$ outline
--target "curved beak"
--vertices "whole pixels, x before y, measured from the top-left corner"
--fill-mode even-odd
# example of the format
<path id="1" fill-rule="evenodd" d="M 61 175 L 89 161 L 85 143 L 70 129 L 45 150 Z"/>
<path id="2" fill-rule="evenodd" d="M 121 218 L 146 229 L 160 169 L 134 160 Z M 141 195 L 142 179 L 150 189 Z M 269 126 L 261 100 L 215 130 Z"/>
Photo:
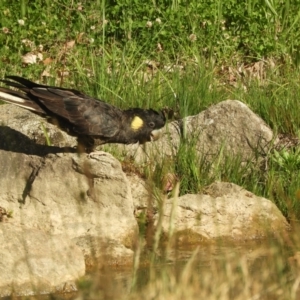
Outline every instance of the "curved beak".
<path id="1" fill-rule="evenodd" d="M 155 141 L 159 139 L 162 135 L 162 129 L 156 129 L 152 131 L 150 135 L 150 139 L 151 141 Z"/>

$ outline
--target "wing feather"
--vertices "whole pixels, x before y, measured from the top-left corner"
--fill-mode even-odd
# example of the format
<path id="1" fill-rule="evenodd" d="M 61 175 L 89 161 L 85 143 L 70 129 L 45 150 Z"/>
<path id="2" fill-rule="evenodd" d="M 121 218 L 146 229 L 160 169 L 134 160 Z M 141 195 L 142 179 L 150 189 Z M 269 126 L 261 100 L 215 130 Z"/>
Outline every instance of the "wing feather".
<path id="1" fill-rule="evenodd" d="M 56 88 L 49 88 L 39 87 L 31 89 L 31 93 L 39 99 L 46 108 L 57 116 L 67 119 L 73 126 L 73 130 L 79 134 L 86 135 L 110 137 L 115 135 L 120 129 L 120 120 L 123 112 L 117 108 L 102 101 L 84 95 L 80 93 L 75 94 L 74 91 Z"/>
<path id="2" fill-rule="evenodd" d="M 97 137 L 112 137 L 121 129 L 122 123 L 122 111 L 119 109 L 100 100 L 87 96 L 77 90 L 54 87 L 38 84 L 24 78 L 17 76 L 7 76 L 8 80 L 0 80 L 11 87 L 19 88 L 20 92 L 2 88 L 2 90 L 11 96 L 8 102 L 12 102 L 16 104 L 16 101 L 11 101 L 15 97 L 20 98 L 20 106 L 42 113 L 56 119 L 71 131 L 80 135 L 88 135 Z"/>
<path id="3" fill-rule="evenodd" d="M 96 136 L 111 137 L 115 135 L 120 129 L 121 125 L 122 111 L 117 108 L 106 103 L 101 101 L 98 101 L 92 98 L 87 97 L 85 98 L 76 97 L 74 100 L 74 96 L 69 98 L 64 99 L 64 102 L 69 114 L 70 120 L 73 123 L 77 125 L 75 130 L 80 134 L 83 134 Z"/>

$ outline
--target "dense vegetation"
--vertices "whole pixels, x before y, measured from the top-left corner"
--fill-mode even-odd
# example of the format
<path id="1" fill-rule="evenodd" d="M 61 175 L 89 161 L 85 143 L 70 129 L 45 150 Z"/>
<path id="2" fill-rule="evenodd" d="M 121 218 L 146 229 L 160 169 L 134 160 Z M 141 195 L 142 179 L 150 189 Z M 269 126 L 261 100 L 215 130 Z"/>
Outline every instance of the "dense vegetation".
<path id="1" fill-rule="evenodd" d="M 243 62 L 271 58 L 298 61 L 299 56 L 298 51 L 300 44 L 299 29 L 299 0 L 289 1 L 264 1 L 250 0 L 242 2 L 236 0 L 222 1 L 150 1 L 144 2 L 140 1 L 104 0 L 74 2 L 69 0 L 60 1 L 40 0 L 32 1 L 24 0 L 12 2 L 8 0 L 3 0 L 1 6 L 1 28 L 8 28 L 9 32 L 1 36 L 0 42 L 9 48 L 2 49 L 2 54 L 6 53 L 10 58 L 12 53 L 25 52 L 25 45 L 20 49 L 20 39 L 28 39 L 37 45 L 41 44 L 50 48 L 56 47 L 57 43 L 63 43 L 68 39 L 76 39 L 80 34 L 85 33 L 81 43 L 94 41 L 90 47 L 96 49 L 101 47 L 103 51 L 108 52 L 114 47 L 127 52 L 135 52 L 135 58 L 142 57 L 160 59 L 162 63 L 168 60 L 182 60 L 197 55 L 219 62 L 239 60 Z M 18 20 L 24 20 L 24 25 L 19 25 Z"/>

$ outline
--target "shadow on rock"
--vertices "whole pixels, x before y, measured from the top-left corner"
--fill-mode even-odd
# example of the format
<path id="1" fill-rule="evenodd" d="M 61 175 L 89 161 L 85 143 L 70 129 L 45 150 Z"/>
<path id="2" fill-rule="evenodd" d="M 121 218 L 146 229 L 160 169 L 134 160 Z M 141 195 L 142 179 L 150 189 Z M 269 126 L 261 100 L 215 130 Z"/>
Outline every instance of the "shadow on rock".
<path id="1" fill-rule="evenodd" d="M 48 154 L 67 153 L 76 153 L 76 149 L 71 147 L 62 147 L 43 145 L 35 143 L 35 141 L 27 137 L 27 136 L 20 132 L 7 126 L 0 126 L 0 150 L 15 152 L 30 155 L 44 156 Z"/>

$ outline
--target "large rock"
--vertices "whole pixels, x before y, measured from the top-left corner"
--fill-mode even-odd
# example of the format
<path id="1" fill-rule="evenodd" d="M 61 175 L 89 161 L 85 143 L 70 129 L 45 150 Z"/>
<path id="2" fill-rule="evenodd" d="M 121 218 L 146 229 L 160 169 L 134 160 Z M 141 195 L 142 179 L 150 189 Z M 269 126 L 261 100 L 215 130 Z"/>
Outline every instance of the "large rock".
<path id="1" fill-rule="evenodd" d="M 62 234 L 75 241 L 85 236 L 88 241 L 92 238 L 99 238 L 104 241 L 117 242 L 131 249 L 135 240 L 138 230 L 133 213 L 133 203 L 130 186 L 119 162 L 109 154 L 104 152 L 99 153 L 93 158 L 89 158 L 85 155 L 77 156 L 77 154 L 49 155 L 44 159 L 36 156 L 28 156 L 23 154 L 0 151 L 0 160 L 4 172 L 0 178 L 0 183 L 2 190 L 0 197 L 1 206 L 7 210 L 13 211 L 13 217 L 9 221 L 17 225 L 24 225 L 46 231 L 55 234 Z"/>
<path id="2" fill-rule="evenodd" d="M 56 235 L 54 236 L 39 230 L 26 228 L 12 224 L 2 222 L 0 225 L 0 251 L 1 255 L 0 266 L 0 297 L 9 296 L 12 292 L 16 295 L 29 295 L 37 293 L 44 293 L 67 292 L 76 290 L 75 280 L 76 280 L 85 274 L 85 264 L 81 249 L 77 246 L 71 243 L 69 239 L 62 235 Z"/>
<path id="3" fill-rule="evenodd" d="M 0 160 L 2 171 L 0 178 L 1 193 L 0 198 L 0 206 L 2 210 L 2 218 L 8 224 L 0 223 L 3 234 L 0 243 L 0 250 L 3 258 L 0 273 L 5 269 L 7 273 L 0 282 L 3 296 L 17 290 L 19 295 L 36 292 L 52 292 L 59 289 L 66 280 L 77 279 L 79 275 L 84 275 L 82 269 L 76 269 L 78 273 L 67 275 L 73 259 L 85 261 L 87 268 L 98 267 L 105 265 L 132 265 L 133 249 L 138 231 L 137 223 L 133 213 L 133 203 L 130 186 L 119 162 L 108 153 L 101 152 L 93 157 L 75 154 L 49 155 L 45 158 L 0 150 Z M 30 251 L 26 261 L 26 248 L 27 243 L 45 253 L 39 258 L 32 258 Z M 65 249 L 73 249 L 78 249 L 67 259 L 61 253 Z M 12 280 L 18 271 L 23 275 L 22 279 Z M 3 217 L 5 211 L 12 218 Z M 60 265 L 55 276 L 55 265 Z M 23 272 L 26 268 L 26 262 L 29 274 Z M 2 281 L 8 284 L 1 286 Z M 25 228 L 23 232 L 17 228 Z M 33 239 L 33 231 L 37 238 Z M 54 258 L 55 254 L 62 258 Z M 33 265 L 33 273 L 29 272 Z M 33 252 L 38 256 L 39 252 Z M 20 258 L 22 262 L 19 267 Z M 9 225 L 14 227 L 4 227 Z M 38 271 L 43 268 L 43 272 Z"/>
<path id="4" fill-rule="evenodd" d="M 261 238 L 274 234 L 280 234 L 285 232 L 290 228 L 285 218 L 273 202 L 267 199 L 259 197 L 248 191 L 232 183 L 220 182 L 216 182 L 206 188 L 205 194 L 189 194 L 176 198 L 166 199 L 164 204 L 162 228 L 164 232 L 167 236 L 170 229 L 170 224 L 173 223 L 175 233 L 183 242 L 198 243 L 203 240 L 213 240 L 219 238 L 229 238 L 241 240 L 245 240 Z"/>

